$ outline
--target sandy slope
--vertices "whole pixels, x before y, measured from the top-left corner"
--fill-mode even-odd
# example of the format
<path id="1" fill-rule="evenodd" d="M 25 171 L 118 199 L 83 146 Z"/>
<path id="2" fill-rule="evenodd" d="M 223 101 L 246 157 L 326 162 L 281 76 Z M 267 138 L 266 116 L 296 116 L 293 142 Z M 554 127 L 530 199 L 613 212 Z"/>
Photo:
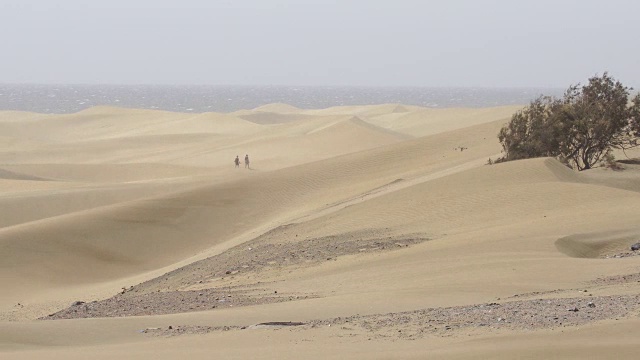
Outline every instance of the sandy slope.
<path id="1" fill-rule="evenodd" d="M 639 304 L 622 304 L 606 296 L 638 294 L 638 283 L 619 276 L 637 274 L 640 257 L 614 258 L 640 239 L 638 165 L 630 161 L 623 172 L 601 169 L 576 174 L 553 159 L 535 159 L 489 166 L 483 164 L 501 151 L 495 135 L 514 108 L 472 109 L 430 109 L 392 104 L 303 111 L 281 103 L 229 114 L 184 114 L 100 107 L 65 116 L 1 112 L 0 179 L 0 354 L 2 358 L 175 358 L 246 357 L 283 358 L 568 358 L 601 357 L 634 358 L 637 340 L 629 334 L 638 324 Z M 539 314 L 566 312 L 573 302 L 591 296 L 605 321 L 589 321 L 587 308 L 576 313 L 585 323 L 541 325 L 501 322 L 493 317 L 485 327 L 457 325 L 454 315 L 444 317 L 456 330 L 428 327 L 428 319 L 413 316 L 423 310 L 522 301 L 521 312 L 543 298 L 567 303 L 561 308 L 540 310 Z M 125 296 L 147 296 L 140 306 L 159 307 L 159 294 L 219 291 L 227 302 L 207 298 L 186 310 L 162 310 L 168 315 L 42 321 L 34 319 L 67 308 L 72 302 L 108 299 L 125 287 Z M 244 326 L 271 321 L 297 321 L 309 323 L 302 327 L 274 329 L 239 329 Z M 233 169 L 232 158 L 249 153 L 254 170 Z M 608 318 L 606 304 L 626 307 L 628 312 Z M 200 334 L 175 336 L 167 327 L 197 329 Z M 231 306 L 241 295 L 250 300 L 251 306 Z"/>

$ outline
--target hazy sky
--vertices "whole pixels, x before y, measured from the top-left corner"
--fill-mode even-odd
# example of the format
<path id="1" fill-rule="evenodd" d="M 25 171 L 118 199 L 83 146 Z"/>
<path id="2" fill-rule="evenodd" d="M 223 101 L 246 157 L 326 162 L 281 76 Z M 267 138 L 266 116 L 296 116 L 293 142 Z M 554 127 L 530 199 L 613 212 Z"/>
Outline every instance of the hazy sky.
<path id="1" fill-rule="evenodd" d="M 565 87 L 607 70 L 626 85 L 640 87 L 640 0 L 581 1 L 577 0 L 387 0 L 216 0 L 0 0 L 0 83 L 51 83 L 309 85 L 473 86 L 494 87 L 530 86 Z"/>

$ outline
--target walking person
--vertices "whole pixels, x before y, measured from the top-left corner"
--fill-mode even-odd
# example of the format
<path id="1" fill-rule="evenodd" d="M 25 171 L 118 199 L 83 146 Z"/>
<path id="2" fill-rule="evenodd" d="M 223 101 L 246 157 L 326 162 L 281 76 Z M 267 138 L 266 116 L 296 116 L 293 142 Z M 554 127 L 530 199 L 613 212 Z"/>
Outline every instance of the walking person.
<path id="1" fill-rule="evenodd" d="M 237 155 L 234 161 L 236 169 L 237 168 L 239 168 L 240 160 L 239 161 L 239 156 Z"/>
<path id="2" fill-rule="evenodd" d="M 245 169 L 246 168 L 250 169 L 250 165 L 248 164 L 250 164 L 248 154 L 246 154 L 245 157 L 244 161 L 245 165 Z"/>

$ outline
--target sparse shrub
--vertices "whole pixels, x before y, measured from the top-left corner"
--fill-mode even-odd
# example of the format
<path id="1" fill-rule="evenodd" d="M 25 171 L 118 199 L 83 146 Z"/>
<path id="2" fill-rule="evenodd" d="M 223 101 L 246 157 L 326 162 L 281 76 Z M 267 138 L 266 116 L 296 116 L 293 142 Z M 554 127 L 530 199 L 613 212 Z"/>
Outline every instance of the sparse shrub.
<path id="1" fill-rule="evenodd" d="M 613 170 L 618 171 L 623 170 L 623 167 L 615 160 L 615 156 L 613 155 L 611 151 L 609 151 L 603 156 L 602 163 L 604 167 Z"/>

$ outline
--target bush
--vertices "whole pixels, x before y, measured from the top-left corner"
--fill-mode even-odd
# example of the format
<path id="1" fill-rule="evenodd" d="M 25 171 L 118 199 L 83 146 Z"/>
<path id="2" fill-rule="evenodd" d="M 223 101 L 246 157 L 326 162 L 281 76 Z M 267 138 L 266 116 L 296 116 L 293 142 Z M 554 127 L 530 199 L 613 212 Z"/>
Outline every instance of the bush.
<path id="1" fill-rule="evenodd" d="M 531 102 L 529 106 L 513 115 L 511 121 L 500 130 L 498 138 L 503 148 L 504 155 L 495 162 L 550 156 L 565 160 L 570 166 L 579 170 L 588 169 L 600 161 L 612 148 L 627 149 L 638 145 L 637 140 L 640 135 L 640 94 L 629 102 L 629 89 L 605 73 L 600 77 L 592 77 L 587 85 L 581 87 L 577 85 L 569 87 L 562 99 L 542 96 Z"/>

